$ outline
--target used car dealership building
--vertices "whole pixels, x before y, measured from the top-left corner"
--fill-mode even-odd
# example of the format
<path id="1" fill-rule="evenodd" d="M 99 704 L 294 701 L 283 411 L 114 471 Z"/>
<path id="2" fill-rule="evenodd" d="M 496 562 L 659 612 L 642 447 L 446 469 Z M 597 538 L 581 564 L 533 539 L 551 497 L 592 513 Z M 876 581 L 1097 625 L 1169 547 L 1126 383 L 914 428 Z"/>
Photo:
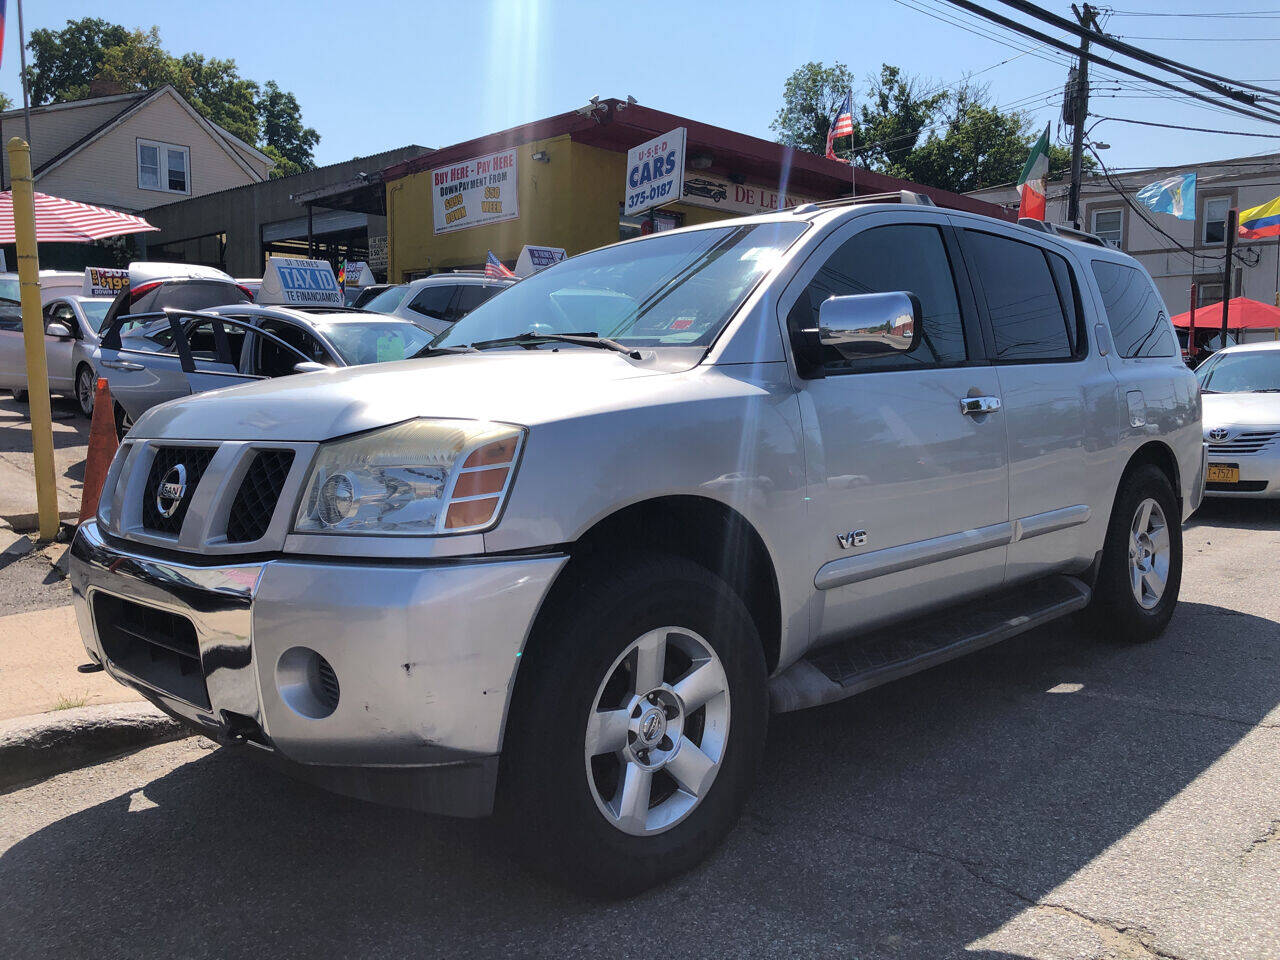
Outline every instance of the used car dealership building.
<path id="1" fill-rule="evenodd" d="M 511 267 L 526 244 L 559 248 L 572 255 L 640 234 L 850 195 L 850 166 L 775 143 L 620 100 L 597 100 L 579 109 L 447 147 L 382 169 L 388 242 L 388 279 L 395 282 L 445 270 L 482 267 L 489 251 Z M 682 127 L 687 131 L 683 190 L 679 200 L 630 218 L 622 215 L 629 149 Z M 1005 218 L 1003 209 L 985 202 L 859 169 L 856 186 L 859 195 L 907 189 L 925 193 L 948 206 Z M 495 180 L 477 203 L 451 190 L 460 178 Z"/>

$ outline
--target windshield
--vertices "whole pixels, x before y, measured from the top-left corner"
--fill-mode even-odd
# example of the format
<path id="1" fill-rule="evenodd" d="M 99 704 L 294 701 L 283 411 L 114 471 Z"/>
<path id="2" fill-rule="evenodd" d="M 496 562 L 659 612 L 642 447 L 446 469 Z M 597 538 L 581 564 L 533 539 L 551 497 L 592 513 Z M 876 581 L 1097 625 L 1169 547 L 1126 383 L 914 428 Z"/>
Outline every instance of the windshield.
<path id="1" fill-rule="evenodd" d="M 1280 350 L 1260 350 L 1235 353 L 1218 354 L 1196 372 L 1202 391 L 1224 393 L 1255 392 L 1280 392 Z"/>
<path id="2" fill-rule="evenodd" d="M 402 303 L 409 291 L 408 286 L 395 286 L 386 289 L 363 304 L 362 308 L 373 312 L 390 313 L 396 310 Z"/>
<path id="3" fill-rule="evenodd" d="M 100 332 L 112 301 L 107 299 L 99 300 L 80 300 L 80 306 L 89 324 L 93 330 Z"/>
<path id="4" fill-rule="evenodd" d="M 565 261 L 525 279 L 466 316 L 436 341 L 436 346 L 457 346 L 530 334 L 591 333 L 632 346 L 702 346 L 710 343 L 763 275 L 771 269 L 782 252 L 805 230 L 804 223 L 765 223 L 716 228 L 654 236 L 636 242 L 600 249 Z"/>
<path id="5" fill-rule="evenodd" d="M 405 359 L 414 355 L 428 345 L 433 335 L 411 322 L 378 321 L 360 322 L 350 321 L 323 325 L 319 328 L 330 341 L 346 364 L 356 365 Z"/>

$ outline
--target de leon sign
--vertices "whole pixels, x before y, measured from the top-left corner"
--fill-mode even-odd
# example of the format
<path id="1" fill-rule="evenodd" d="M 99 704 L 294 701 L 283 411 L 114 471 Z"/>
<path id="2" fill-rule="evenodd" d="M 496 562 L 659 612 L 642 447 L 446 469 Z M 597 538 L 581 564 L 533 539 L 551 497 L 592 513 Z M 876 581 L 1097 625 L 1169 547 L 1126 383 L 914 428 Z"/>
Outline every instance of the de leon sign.
<path id="1" fill-rule="evenodd" d="M 682 127 L 628 150 L 624 214 L 633 215 L 657 206 L 679 200 L 681 196 L 681 184 L 684 177 L 686 129 Z"/>

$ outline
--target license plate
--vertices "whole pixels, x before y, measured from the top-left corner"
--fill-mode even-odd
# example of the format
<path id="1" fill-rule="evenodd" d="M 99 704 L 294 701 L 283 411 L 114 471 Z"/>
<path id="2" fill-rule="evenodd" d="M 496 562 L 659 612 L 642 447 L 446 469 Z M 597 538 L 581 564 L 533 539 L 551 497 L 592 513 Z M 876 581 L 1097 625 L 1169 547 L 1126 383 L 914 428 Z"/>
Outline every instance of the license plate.
<path id="1" fill-rule="evenodd" d="M 1211 463 L 1208 465 L 1207 482 L 1238 483 L 1240 479 L 1238 465 L 1228 464 Z"/>

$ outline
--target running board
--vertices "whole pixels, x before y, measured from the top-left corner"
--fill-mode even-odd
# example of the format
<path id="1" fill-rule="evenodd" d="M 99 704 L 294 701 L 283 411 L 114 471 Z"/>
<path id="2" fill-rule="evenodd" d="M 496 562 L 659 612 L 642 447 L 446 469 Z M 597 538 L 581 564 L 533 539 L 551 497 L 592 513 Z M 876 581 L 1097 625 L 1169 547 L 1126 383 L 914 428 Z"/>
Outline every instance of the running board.
<path id="1" fill-rule="evenodd" d="M 890 626 L 814 651 L 770 680 L 770 696 L 773 713 L 787 712 L 837 701 L 1001 641 L 1081 609 L 1089 603 L 1092 590 L 1076 577 L 1058 575 Z"/>

